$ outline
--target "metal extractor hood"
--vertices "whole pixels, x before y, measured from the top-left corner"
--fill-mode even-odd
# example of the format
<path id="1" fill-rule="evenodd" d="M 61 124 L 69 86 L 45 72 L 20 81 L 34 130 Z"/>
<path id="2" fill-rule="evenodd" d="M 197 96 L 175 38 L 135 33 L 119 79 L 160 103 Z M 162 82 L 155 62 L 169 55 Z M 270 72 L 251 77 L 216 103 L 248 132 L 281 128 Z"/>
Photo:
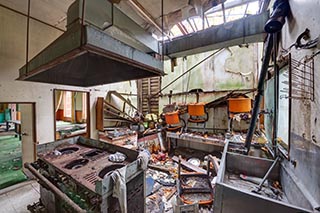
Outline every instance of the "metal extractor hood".
<path id="1" fill-rule="evenodd" d="M 67 17 L 67 31 L 32 59 L 24 66 L 19 71 L 19 80 L 86 87 L 124 81 L 163 75 L 163 63 L 154 57 L 125 43 L 114 38 L 107 34 L 107 28 L 114 27 L 113 21 L 114 7 L 106 0 L 88 0 L 83 4 L 82 0 L 77 0 L 69 7 Z M 84 4 L 84 24 L 81 25 L 82 9 Z"/>

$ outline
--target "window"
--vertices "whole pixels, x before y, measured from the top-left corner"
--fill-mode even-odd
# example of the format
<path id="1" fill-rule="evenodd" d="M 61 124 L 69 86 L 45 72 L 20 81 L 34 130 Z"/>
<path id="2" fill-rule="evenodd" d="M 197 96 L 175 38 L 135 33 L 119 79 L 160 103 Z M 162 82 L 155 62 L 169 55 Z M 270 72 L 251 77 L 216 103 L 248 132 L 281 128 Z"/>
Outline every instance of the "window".
<path id="1" fill-rule="evenodd" d="M 82 96 L 82 119 L 84 122 L 87 118 L 87 93 L 83 93 Z"/>
<path id="2" fill-rule="evenodd" d="M 224 23 L 224 21 L 229 22 L 246 17 L 250 15 L 258 14 L 260 10 L 260 5 L 262 5 L 263 0 L 261 1 L 256 0 L 248 1 L 231 0 L 227 0 L 224 4 L 224 14 L 223 11 L 222 4 L 219 4 L 209 9 L 204 13 L 204 17 L 196 16 L 190 17 L 176 24 L 170 29 L 169 34 L 171 39 L 182 36 L 192 33 L 214 26 L 220 25 Z M 162 36 L 153 35 L 157 40 L 162 40 Z M 168 40 L 169 38 L 168 36 L 164 36 L 163 40 Z"/>
<path id="3" fill-rule="evenodd" d="M 64 96 L 64 117 L 69 118 L 73 117 L 72 116 L 72 92 L 70 91 L 65 91 Z"/>

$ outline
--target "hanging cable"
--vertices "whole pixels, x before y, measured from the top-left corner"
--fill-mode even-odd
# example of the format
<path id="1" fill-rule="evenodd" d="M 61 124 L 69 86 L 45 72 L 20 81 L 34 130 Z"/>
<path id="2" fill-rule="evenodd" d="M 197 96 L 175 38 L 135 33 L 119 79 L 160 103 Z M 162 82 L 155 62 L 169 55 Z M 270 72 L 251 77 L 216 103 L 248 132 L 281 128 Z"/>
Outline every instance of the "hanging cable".
<path id="1" fill-rule="evenodd" d="M 164 63 L 164 0 L 161 0 L 161 22 L 162 38 L 162 54 L 161 52 L 162 56 L 162 60 Z"/>
<path id="2" fill-rule="evenodd" d="M 208 56 L 203 59 L 199 62 L 193 66 L 185 72 L 180 75 L 164 87 L 161 89 L 156 93 L 152 96 L 151 95 L 151 99 L 152 97 L 157 95 L 161 93 L 161 92 L 167 88 L 175 82 L 188 73 L 201 64 L 205 61 L 207 60 L 218 53 L 225 48 L 222 48 L 214 52 Z"/>
<path id="3" fill-rule="evenodd" d="M 31 5 L 30 7 L 31 1 L 32 0 L 28 0 L 28 4 L 27 19 L 27 24 L 26 45 L 26 74 L 28 74 L 29 62 L 29 42 L 30 26 L 30 11 Z"/>

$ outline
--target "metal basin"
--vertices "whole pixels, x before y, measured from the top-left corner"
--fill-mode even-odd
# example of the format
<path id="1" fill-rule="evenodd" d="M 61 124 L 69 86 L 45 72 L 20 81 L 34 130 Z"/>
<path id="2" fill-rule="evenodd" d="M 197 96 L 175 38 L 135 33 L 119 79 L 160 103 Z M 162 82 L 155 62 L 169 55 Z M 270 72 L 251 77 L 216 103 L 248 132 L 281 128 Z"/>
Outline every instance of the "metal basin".
<path id="1" fill-rule="evenodd" d="M 69 154 L 73 153 L 79 150 L 79 148 L 77 147 L 68 147 L 66 148 L 60 149 L 58 150 L 62 155 Z"/>
<path id="2" fill-rule="evenodd" d="M 76 159 L 78 160 L 74 160 L 69 163 L 64 167 L 67 169 L 77 169 L 82 167 L 86 165 L 89 161 L 88 159 Z"/>
<path id="3" fill-rule="evenodd" d="M 98 176 L 103 179 L 105 179 L 103 178 L 109 175 L 115 170 L 123 167 L 124 166 L 126 165 L 124 164 L 113 164 L 109 166 L 107 166 L 100 171 Z"/>

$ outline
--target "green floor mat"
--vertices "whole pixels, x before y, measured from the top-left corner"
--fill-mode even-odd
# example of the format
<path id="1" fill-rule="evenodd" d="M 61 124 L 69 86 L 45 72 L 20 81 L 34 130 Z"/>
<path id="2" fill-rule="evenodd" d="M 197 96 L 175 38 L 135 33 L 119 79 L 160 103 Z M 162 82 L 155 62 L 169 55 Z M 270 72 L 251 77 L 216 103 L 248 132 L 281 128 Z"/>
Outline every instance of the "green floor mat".
<path id="1" fill-rule="evenodd" d="M 0 136 L 0 189 L 7 187 L 16 183 L 23 182 L 21 181 L 27 180 L 27 178 L 22 171 L 22 163 L 21 142 L 18 137 L 12 136 Z"/>
<path id="2" fill-rule="evenodd" d="M 0 189 L 2 189 L 15 184 L 18 183 L 22 182 L 26 180 L 27 180 L 27 178 L 25 174 L 23 173 L 21 169 L 16 171 L 10 170 L 0 175 Z"/>

